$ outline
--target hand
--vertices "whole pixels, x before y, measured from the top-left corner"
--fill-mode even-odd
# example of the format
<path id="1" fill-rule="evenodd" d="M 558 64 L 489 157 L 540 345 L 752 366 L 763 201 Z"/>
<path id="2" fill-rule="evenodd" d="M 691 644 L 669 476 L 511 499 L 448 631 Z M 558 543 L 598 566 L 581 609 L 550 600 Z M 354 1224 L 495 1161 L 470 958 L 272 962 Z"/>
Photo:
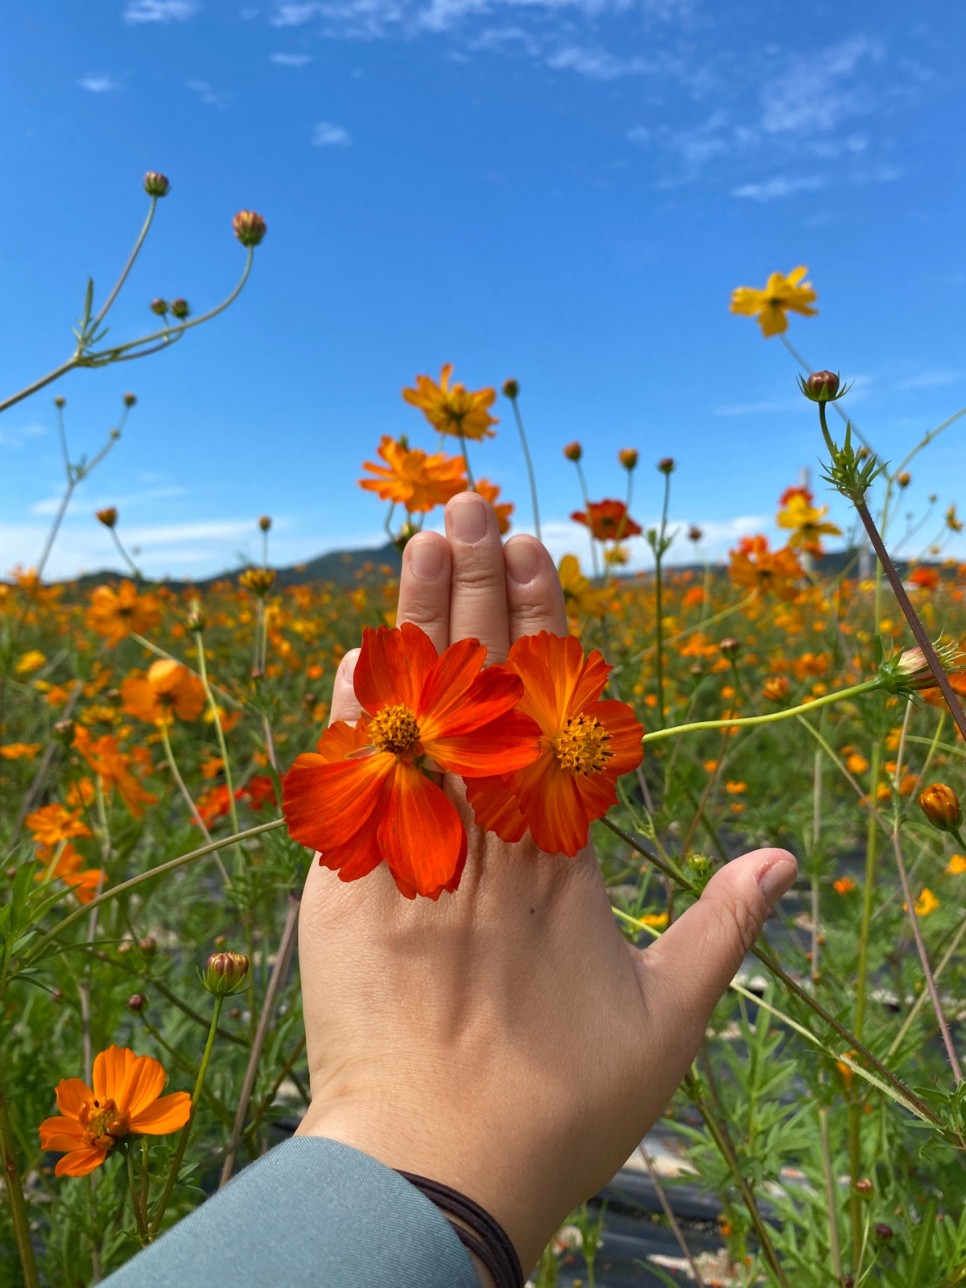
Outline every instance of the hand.
<path id="1" fill-rule="evenodd" d="M 528 1269 L 568 1212 L 608 1182 L 657 1119 L 693 1059 L 713 1007 L 733 976 L 776 900 L 795 880 L 795 860 L 783 850 L 760 850 L 729 863 L 715 875 L 700 900 L 644 952 L 628 945 L 619 933 L 591 847 L 573 859 L 543 854 L 527 840 L 510 846 L 474 827 L 458 783 L 446 780 L 446 789 L 464 813 L 469 835 L 468 859 L 459 889 L 434 901 L 402 898 L 385 866 L 349 885 L 313 862 L 305 887 L 300 919 L 300 954 L 312 1103 L 299 1132 L 337 1139 L 393 1167 L 437 1179 L 475 1199 L 503 1225 Z M 487 645 L 489 662 L 503 661 L 513 639 L 545 630 L 562 635 L 568 631 L 562 593 L 551 557 L 532 536 L 514 537 L 502 549 L 494 511 L 478 494 L 454 497 L 446 510 L 446 535 L 420 533 L 405 548 L 397 619 L 422 626 L 440 651 L 452 641 L 474 636 Z M 331 719 L 355 720 L 360 713 L 350 682 L 357 652 L 345 657 L 336 679 Z"/>

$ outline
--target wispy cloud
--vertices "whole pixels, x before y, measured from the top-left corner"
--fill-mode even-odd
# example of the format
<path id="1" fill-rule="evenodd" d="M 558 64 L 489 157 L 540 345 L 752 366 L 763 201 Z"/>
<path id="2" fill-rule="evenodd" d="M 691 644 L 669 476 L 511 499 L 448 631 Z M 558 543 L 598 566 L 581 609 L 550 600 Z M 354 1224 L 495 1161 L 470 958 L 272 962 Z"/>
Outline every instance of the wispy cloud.
<path id="1" fill-rule="evenodd" d="M 894 388 L 898 390 L 923 390 L 943 387 L 962 382 L 964 373 L 959 370 L 937 368 L 922 371 L 896 381 Z"/>
<path id="2" fill-rule="evenodd" d="M 87 507 L 92 515 L 96 510 L 112 505 L 122 512 L 127 508 L 153 501 L 184 497 L 187 493 L 187 489 L 179 485 L 167 485 L 116 496 L 102 496 L 87 502 Z M 29 513 L 38 516 L 53 516 L 61 505 L 61 496 L 43 499 L 29 506 Z"/>
<path id="3" fill-rule="evenodd" d="M 761 182 L 745 184 L 731 190 L 731 195 L 736 198 L 766 202 L 791 196 L 797 193 L 818 191 L 826 187 L 827 181 L 824 177 L 816 175 L 805 175 L 796 177 L 778 176 Z"/>
<path id="4" fill-rule="evenodd" d="M 302 53 L 300 54 L 292 54 L 280 52 L 270 54 L 270 61 L 278 66 L 291 67 L 301 67 L 306 65 L 312 61 L 311 55 Z"/>
<path id="5" fill-rule="evenodd" d="M 184 21 L 192 17 L 197 11 L 198 5 L 192 0 L 130 0 L 123 14 L 124 21 L 133 24 L 156 23 L 168 23 L 176 21 Z"/>
<path id="6" fill-rule="evenodd" d="M 81 88 L 96 94 L 114 91 L 117 87 L 117 83 L 110 75 L 88 75 L 80 79 L 78 83 Z"/>
<path id="7" fill-rule="evenodd" d="M 570 45 L 561 49 L 548 53 L 544 59 L 545 64 L 553 70 L 571 71 L 592 79 L 606 81 L 643 74 L 654 69 L 655 64 L 651 59 L 639 56 L 629 57 L 613 54 L 599 48 Z"/>
<path id="8" fill-rule="evenodd" d="M 47 431 L 44 425 L 38 422 L 29 422 L 21 426 L 13 427 L 5 424 L 0 430 L 0 446 L 15 449 L 19 449 L 35 439 L 45 436 Z"/>
<path id="9" fill-rule="evenodd" d="M 199 80 L 187 80 L 186 87 L 196 94 L 204 104 L 222 109 L 226 107 L 229 95 L 215 90 L 208 82 Z"/>
<path id="10" fill-rule="evenodd" d="M 347 130 L 330 122 L 322 121 L 315 124 L 312 137 L 312 145 L 316 147 L 347 146 L 352 142 Z"/>
<path id="11" fill-rule="evenodd" d="M 812 51 L 783 60 L 762 92 L 761 128 L 768 133 L 801 133 L 809 131 L 831 131 L 844 120 L 859 114 L 867 114 L 876 110 L 877 100 L 860 78 L 859 71 L 884 59 L 884 51 L 880 41 L 864 35 L 856 35 L 832 45 L 823 46 L 820 55 Z"/>

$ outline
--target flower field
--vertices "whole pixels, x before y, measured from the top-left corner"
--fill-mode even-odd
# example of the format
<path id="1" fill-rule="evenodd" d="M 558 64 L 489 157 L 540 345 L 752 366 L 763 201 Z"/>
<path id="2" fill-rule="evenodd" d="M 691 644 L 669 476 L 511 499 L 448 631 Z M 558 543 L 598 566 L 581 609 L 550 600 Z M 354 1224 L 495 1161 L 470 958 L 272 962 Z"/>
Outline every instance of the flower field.
<path id="1" fill-rule="evenodd" d="M 800 858 L 800 883 L 759 941 L 754 969 L 735 979 L 665 1120 L 704 1186 L 723 1202 L 715 1271 L 681 1250 L 691 1282 L 825 1287 L 830 1284 L 941 1285 L 966 1282 L 966 1122 L 961 1064 L 966 846 L 962 833 L 963 736 L 946 698 L 964 692 L 956 647 L 966 636 L 965 568 L 937 557 L 896 571 L 885 552 L 907 461 L 886 467 L 825 419 L 846 390 L 831 372 L 803 380 L 802 416 L 813 416 L 832 482 L 867 516 L 884 552 L 841 551 L 841 534 L 810 490 L 792 483 L 775 505 L 785 545 L 744 537 L 722 568 L 704 563 L 700 531 L 672 532 L 666 524 L 675 461 L 642 464 L 631 447 L 613 465 L 616 497 L 589 496 L 578 442 L 558 446 L 574 467 L 573 551 L 559 564 L 572 634 L 567 644 L 526 641 L 510 661 L 515 679 L 477 674 L 470 687 L 483 729 L 512 710 L 505 742 L 535 721 L 545 754 L 485 769 L 454 753 L 441 715 L 439 764 L 465 771 L 478 822 L 512 839 L 528 827 L 545 848 L 576 853 L 589 822 L 618 924 L 637 943 L 660 935 L 729 857 L 755 844 L 783 844 Z M 384 674 L 393 673 L 394 567 L 366 564 L 349 581 L 280 585 L 271 565 L 271 519 L 262 518 L 263 561 L 236 578 L 177 590 L 131 575 L 90 587 L 49 583 L 35 570 L 18 569 L 0 587 L 0 937 L 0 1134 L 7 1181 L 0 1213 L 0 1284 L 95 1283 L 290 1129 L 307 1105 L 308 1091 L 295 941 L 299 895 L 315 845 L 344 880 L 363 880 L 376 862 L 334 810 L 305 806 L 306 775 L 359 766 L 375 793 L 413 741 L 404 702 L 376 693 L 369 720 L 325 734 L 336 665 L 368 633 Z M 518 383 L 470 392 L 445 368 L 402 392 L 413 414 L 412 441 L 385 437 L 360 466 L 360 505 L 388 504 L 387 529 L 401 547 L 456 492 L 479 488 L 511 531 L 515 508 L 536 514 L 539 480 L 531 476 L 532 496 L 503 497 L 486 478 L 486 437 L 518 430 L 529 462 Z M 765 335 L 782 334 L 789 309 L 809 316 L 815 296 L 802 269 L 736 293 L 735 312 L 757 315 Z M 427 872 L 389 861 L 401 896 L 445 899 L 460 879 L 459 861 Z M 634 472 L 657 467 L 665 487 L 664 517 L 649 526 L 633 509 Z M 585 701 L 559 710 L 537 687 L 540 666 L 571 674 Z M 545 809 L 552 774 L 579 787 L 580 814 Z M 586 1282 L 606 1284 L 606 1224 L 601 1250 L 588 1234 Z M 648 574 L 622 574 L 631 542 L 652 554 Z M 534 1282 L 555 1284 L 560 1253 L 550 1246 Z M 247 211 L 239 238 L 250 253 L 265 228 Z M 672 542 L 693 548 L 688 568 L 666 566 Z M 116 511 L 98 513 L 128 560 Z M 509 823 L 500 803 L 509 793 L 517 812 Z"/>

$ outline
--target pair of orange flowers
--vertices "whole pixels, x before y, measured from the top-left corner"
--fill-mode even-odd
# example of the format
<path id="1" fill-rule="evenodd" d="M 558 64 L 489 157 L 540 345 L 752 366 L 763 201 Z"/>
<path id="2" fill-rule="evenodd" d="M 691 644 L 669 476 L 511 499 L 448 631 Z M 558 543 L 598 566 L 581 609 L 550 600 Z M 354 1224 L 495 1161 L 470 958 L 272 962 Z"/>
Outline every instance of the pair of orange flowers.
<path id="1" fill-rule="evenodd" d="M 616 803 L 615 779 L 640 764 L 643 730 L 626 704 L 600 698 L 610 669 L 597 651 L 585 658 L 578 640 L 542 632 L 516 641 L 505 664 L 482 669 L 487 649 L 476 640 L 461 640 L 438 655 L 428 635 L 408 622 L 399 628 L 366 629 L 353 681 L 363 714 L 355 725 L 337 721 L 322 734 L 315 754 L 299 755 L 284 781 L 283 804 L 288 830 L 295 840 L 320 852 L 320 861 L 348 881 L 367 875 L 384 860 L 403 895 L 432 897 L 457 889 L 467 854 L 467 833 L 461 813 L 432 776 L 445 771 L 462 777 L 477 825 L 512 843 L 528 832 L 540 850 L 574 856 L 587 844 L 589 824 Z"/>

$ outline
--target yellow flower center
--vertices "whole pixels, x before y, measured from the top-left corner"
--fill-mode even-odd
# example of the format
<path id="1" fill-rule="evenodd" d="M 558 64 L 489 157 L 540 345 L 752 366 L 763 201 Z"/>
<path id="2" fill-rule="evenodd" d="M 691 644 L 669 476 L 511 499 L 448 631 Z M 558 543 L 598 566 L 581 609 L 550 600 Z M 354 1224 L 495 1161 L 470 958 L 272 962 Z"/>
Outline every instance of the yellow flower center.
<path id="1" fill-rule="evenodd" d="M 82 1121 L 92 1145 L 109 1148 L 113 1146 L 117 1138 L 127 1134 L 127 1125 L 119 1111 L 114 1100 L 109 1098 L 102 1103 L 96 1099 L 86 1104 L 82 1117 Z"/>
<path id="2" fill-rule="evenodd" d="M 595 718 L 581 713 L 568 719 L 561 731 L 552 740 L 552 749 L 561 767 L 585 776 L 603 771 L 614 752 L 609 748 L 610 736 L 605 727 Z"/>
<path id="3" fill-rule="evenodd" d="M 370 721 L 368 731 L 372 743 L 378 751 L 400 754 L 412 751 L 419 739 L 419 729 L 414 715 L 405 705 L 396 705 L 381 709 Z"/>

